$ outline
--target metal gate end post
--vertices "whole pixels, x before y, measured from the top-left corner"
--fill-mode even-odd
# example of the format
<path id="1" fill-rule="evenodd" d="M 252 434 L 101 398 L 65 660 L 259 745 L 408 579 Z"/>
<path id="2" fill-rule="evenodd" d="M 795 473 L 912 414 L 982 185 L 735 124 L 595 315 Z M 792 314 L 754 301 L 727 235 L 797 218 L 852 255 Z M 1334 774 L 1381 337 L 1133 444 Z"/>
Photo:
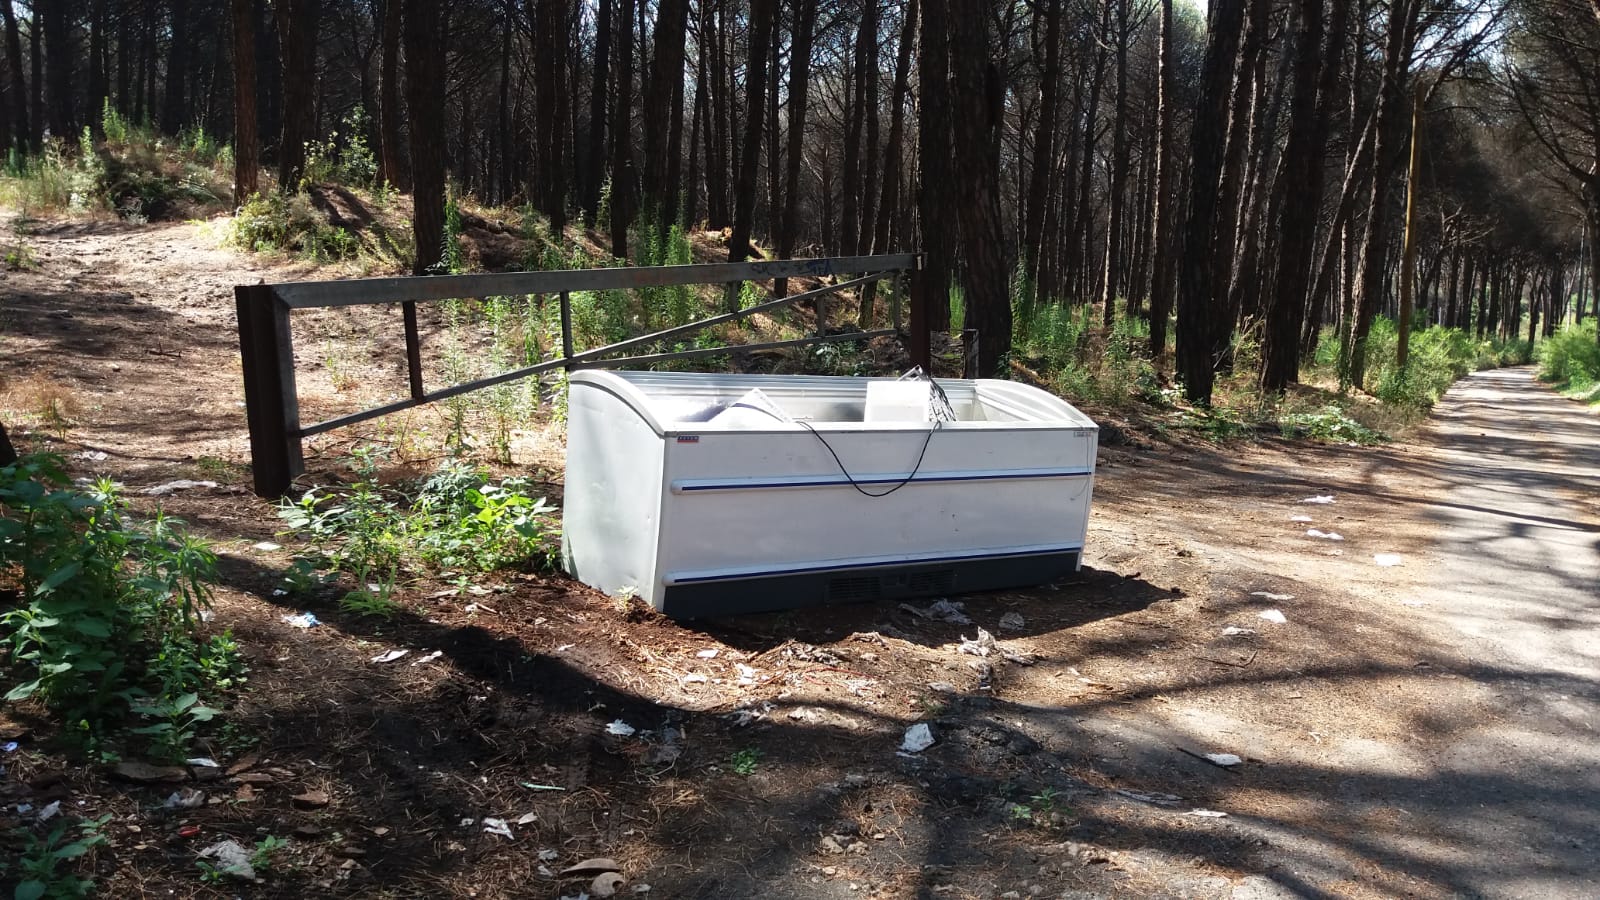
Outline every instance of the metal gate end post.
<path id="1" fill-rule="evenodd" d="M 928 307 L 929 303 L 928 293 L 930 286 L 921 255 L 919 255 L 917 265 L 910 273 L 910 297 L 908 349 L 911 363 L 922 368 L 925 372 L 932 373 Z"/>

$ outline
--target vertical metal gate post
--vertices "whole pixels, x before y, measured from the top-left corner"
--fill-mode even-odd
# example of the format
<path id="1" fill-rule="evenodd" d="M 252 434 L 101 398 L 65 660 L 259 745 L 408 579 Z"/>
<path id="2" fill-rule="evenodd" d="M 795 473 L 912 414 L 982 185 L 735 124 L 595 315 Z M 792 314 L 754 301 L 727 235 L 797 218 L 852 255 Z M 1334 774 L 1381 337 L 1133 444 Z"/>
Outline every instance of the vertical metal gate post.
<path id="1" fill-rule="evenodd" d="M 292 344 L 287 307 L 280 303 L 269 285 L 236 286 L 236 305 L 255 491 L 259 496 L 276 497 L 286 493 L 293 479 L 303 471 Z"/>

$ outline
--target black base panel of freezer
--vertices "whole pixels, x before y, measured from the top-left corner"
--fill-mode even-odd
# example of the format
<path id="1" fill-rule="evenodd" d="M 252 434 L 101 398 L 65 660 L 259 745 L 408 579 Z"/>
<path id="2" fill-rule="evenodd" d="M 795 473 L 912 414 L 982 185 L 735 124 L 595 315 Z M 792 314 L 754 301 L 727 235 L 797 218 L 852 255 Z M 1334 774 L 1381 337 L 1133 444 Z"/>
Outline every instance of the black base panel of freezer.
<path id="1" fill-rule="evenodd" d="M 1081 553 L 1069 552 L 944 563 L 897 565 L 674 585 L 665 588 L 661 612 L 671 617 L 682 619 L 749 614 L 829 605 L 950 595 L 1040 585 L 1077 572 Z"/>

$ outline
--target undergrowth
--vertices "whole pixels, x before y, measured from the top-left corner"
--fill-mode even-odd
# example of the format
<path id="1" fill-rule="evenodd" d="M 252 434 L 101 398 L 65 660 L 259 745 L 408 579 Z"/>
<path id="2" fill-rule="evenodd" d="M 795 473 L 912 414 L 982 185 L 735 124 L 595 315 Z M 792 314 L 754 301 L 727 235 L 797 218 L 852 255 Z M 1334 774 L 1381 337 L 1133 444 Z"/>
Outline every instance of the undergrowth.
<path id="1" fill-rule="evenodd" d="M 1566 395 L 1586 402 L 1600 403 L 1600 343 L 1597 343 L 1595 322 L 1591 320 L 1580 326 L 1570 326 L 1559 331 L 1541 344 L 1539 355 L 1539 376 L 1541 380 L 1552 383 Z"/>
<path id="2" fill-rule="evenodd" d="M 282 591 L 301 594 L 344 575 L 354 584 L 339 600 L 346 612 L 387 618 L 400 608 L 392 598 L 402 578 L 412 573 L 459 575 L 508 569 L 547 570 L 554 566 L 559 548 L 559 529 L 553 507 L 542 497 L 533 497 L 529 480 L 515 476 L 495 481 L 485 469 L 461 460 L 448 460 L 426 479 L 395 486 L 380 485 L 377 476 L 383 452 L 359 447 L 351 459 L 357 479 L 344 491 L 313 490 L 280 506 L 279 513 L 291 533 L 308 542 L 309 550 L 285 576 Z"/>

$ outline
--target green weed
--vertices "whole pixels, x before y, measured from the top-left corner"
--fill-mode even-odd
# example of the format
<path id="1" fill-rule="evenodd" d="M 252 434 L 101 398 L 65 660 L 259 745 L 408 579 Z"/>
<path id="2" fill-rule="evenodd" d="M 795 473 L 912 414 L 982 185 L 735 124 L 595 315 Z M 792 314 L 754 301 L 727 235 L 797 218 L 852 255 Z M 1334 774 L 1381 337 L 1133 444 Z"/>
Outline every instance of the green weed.
<path id="1" fill-rule="evenodd" d="M 754 774 L 758 769 L 762 754 L 760 750 L 752 747 L 735 751 L 731 756 L 729 762 L 730 768 L 737 776 L 748 777 Z"/>
<path id="2" fill-rule="evenodd" d="M 14 900 L 33 900 L 89 897 L 94 887 L 94 881 L 64 870 L 64 865 L 84 856 L 93 848 L 106 842 L 101 832 L 112 816 L 108 814 L 99 818 L 72 825 L 65 821 L 58 823 L 42 840 L 30 833 L 24 833 L 24 847 L 14 866 L 0 859 L 0 872 L 9 872 L 14 867 L 18 878 L 13 894 Z M 67 840 L 74 829 L 77 833 L 73 839 Z"/>

